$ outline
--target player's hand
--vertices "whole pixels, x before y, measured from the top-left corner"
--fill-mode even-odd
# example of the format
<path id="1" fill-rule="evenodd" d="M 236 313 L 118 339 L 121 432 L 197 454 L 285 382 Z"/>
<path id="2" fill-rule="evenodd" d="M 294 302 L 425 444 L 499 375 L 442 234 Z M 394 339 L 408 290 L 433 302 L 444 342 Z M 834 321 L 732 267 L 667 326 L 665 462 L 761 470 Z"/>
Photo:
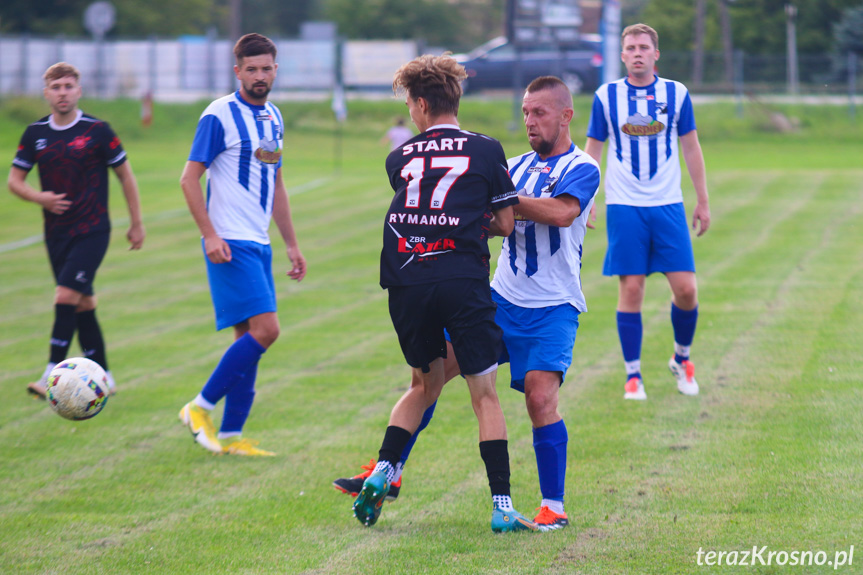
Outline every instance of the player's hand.
<path id="1" fill-rule="evenodd" d="M 221 238 L 217 236 L 214 236 L 205 238 L 204 243 L 205 252 L 208 258 L 212 263 L 217 264 L 231 262 L 232 256 L 230 246 Z"/>
<path id="2" fill-rule="evenodd" d="M 697 237 L 701 236 L 709 229 L 711 221 L 709 206 L 706 204 L 698 203 L 694 210 L 692 220 L 692 227 L 696 232 Z"/>
<path id="3" fill-rule="evenodd" d="M 305 259 L 299 250 L 300 249 L 288 249 L 287 252 L 289 258 L 292 264 L 292 269 L 286 273 L 287 276 L 299 282 L 305 277 L 307 269 Z"/>
<path id="4" fill-rule="evenodd" d="M 65 198 L 67 194 L 63 193 L 59 194 L 51 191 L 42 191 L 38 196 L 37 201 L 45 210 L 57 215 L 64 213 L 71 205 L 71 200 L 66 200 Z"/>
<path id="5" fill-rule="evenodd" d="M 596 211 L 596 205 L 594 202 L 591 207 L 586 224 L 587 229 L 595 229 L 595 223 L 597 218 Z"/>
<path id="6" fill-rule="evenodd" d="M 127 239 L 130 244 L 130 250 L 137 250 L 142 247 L 146 234 L 145 230 L 142 224 L 138 224 L 136 225 L 131 225 L 126 235 Z"/>

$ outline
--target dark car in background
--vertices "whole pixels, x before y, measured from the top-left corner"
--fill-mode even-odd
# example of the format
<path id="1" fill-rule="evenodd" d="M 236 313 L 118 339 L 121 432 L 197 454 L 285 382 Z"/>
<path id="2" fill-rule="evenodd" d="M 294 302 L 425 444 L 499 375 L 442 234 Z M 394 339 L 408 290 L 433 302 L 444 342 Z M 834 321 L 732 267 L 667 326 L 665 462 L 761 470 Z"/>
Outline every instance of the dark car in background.
<path id="1" fill-rule="evenodd" d="M 559 44 L 542 44 L 536 43 L 522 46 L 517 55 L 516 47 L 504 37 L 496 37 L 466 54 L 460 54 L 453 56 L 465 67 L 468 77 L 462 85 L 466 94 L 489 89 L 513 89 L 514 77 L 520 66 L 520 79 L 518 89 L 524 88 L 535 78 L 547 75 L 559 76 L 567 85 L 573 94 L 590 93 L 596 90 L 600 84 L 602 60 L 601 38 L 597 35 L 582 35 L 579 39 Z"/>

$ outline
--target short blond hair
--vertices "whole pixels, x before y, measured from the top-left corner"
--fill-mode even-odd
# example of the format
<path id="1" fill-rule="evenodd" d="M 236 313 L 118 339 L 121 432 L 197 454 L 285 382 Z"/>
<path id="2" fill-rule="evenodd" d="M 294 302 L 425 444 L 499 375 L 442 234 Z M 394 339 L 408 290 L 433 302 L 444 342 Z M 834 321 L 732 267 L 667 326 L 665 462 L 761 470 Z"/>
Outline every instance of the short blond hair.
<path id="1" fill-rule="evenodd" d="M 658 41 L 658 33 L 651 27 L 642 23 L 638 23 L 629 26 L 624 29 L 621 35 L 621 43 L 628 35 L 634 35 L 647 34 L 651 39 L 655 49 L 659 50 Z"/>
<path id="2" fill-rule="evenodd" d="M 43 75 L 43 79 L 46 84 L 65 77 L 74 77 L 77 82 L 80 82 L 80 74 L 77 68 L 74 66 L 65 62 L 58 62 L 47 69 Z"/>

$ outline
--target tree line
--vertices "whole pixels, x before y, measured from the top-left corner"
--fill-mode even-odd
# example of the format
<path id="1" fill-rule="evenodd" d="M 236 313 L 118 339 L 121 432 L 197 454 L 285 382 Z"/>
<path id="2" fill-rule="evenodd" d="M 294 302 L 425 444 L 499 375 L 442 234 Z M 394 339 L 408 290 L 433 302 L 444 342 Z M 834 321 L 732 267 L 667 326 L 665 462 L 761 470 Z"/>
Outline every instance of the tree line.
<path id="1" fill-rule="evenodd" d="M 215 35 L 225 37 L 238 28 L 242 32 L 256 31 L 275 37 L 297 37 L 303 22 L 314 20 L 336 21 L 340 35 L 348 39 L 415 39 L 454 51 L 465 51 L 505 31 L 506 0 L 410 0 L 181 0 L 111 0 L 116 9 L 117 21 L 107 38 L 174 37 L 184 35 Z M 723 51 L 729 41 L 748 54 L 781 54 L 786 50 L 786 4 L 793 3 L 796 8 L 797 45 L 799 53 L 823 53 L 832 51 L 863 50 L 863 2 L 859 0 L 662 0 L 623 0 L 623 25 L 644 21 L 659 31 L 662 51 Z M 92 0 L 4 0 L 0 6 L 0 34 L 64 35 L 70 37 L 87 36 L 83 23 L 83 13 Z M 231 27 L 232 6 L 239 9 L 240 25 Z"/>

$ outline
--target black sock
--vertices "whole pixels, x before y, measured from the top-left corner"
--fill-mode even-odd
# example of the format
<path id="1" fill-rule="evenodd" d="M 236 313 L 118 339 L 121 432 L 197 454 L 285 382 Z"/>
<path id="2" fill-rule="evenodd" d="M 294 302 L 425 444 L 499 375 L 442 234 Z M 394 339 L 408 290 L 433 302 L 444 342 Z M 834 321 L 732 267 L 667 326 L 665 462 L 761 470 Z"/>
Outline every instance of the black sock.
<path id="1" fill-rule="evenodd" d="M 50 343 L 49 363 L 59 363 L 66 359 L 70 345 L 76 329 L 76 306 L 68 304 L 55 304 L 55 319 L 52 331 Z"/>
<path id="2" fill-rule="evenodd" d="M 104 341 L 100 327 L 94 309 L 77 313 L 77 328 L 79 341 L 84 356 L 98 363 L 106 372 L 108 369 Z"/>
<path id="3" fill-rule="evenodd" d="M 479 442 L 480 453 L 486 467 L 490 489 L 493 496 L 498 495 L 510 496 L 510 469 L 507 440 L 491 440 Z"/>
<path id="4" fill-rule="evenodd" d="M 379 461 L 387 461 L 394 467 L 401 458 L 401 454 L 413 435 L 410 432 L 402 428 L 395 426 L 388 426 L 379 453 Z"/>

